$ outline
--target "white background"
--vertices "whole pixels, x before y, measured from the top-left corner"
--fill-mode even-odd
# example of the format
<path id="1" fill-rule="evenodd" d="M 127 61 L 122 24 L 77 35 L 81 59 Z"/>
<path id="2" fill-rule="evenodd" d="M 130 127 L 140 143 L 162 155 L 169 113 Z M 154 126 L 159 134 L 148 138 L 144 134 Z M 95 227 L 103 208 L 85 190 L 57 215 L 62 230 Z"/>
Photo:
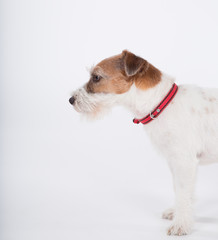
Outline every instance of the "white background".
<path id="1" fill-rule="evenodd" d="M 181 1 L 165 0 L 124 1 L 112 0 L 108 1 L 44 0 L 2 0 L 0 4 L 1 32 L 0 53 L 1 69 L 0 73 L 1 123 L 1 190 L 0 215 L 1 221 L 0 240 L 108 240 L 175 239 L 166 235 L 166 229 L 171 222 L 160 218 L 162 211 L 171 206 L 174 198 L 170 173 L 165 160 L 155 153 L 142 127 L 132 124 L 132 115 L 122 108 L 115 108 L 109 116 L 95 122 L 83 121 L 68 102 L 71 92 L 85 83 L 90 78 L 86 69 L 106 57 L 120 53 L 123 49 L 127 49 L 143 57 L 160 69 L 176 77 L 177 83 L 197 84 L 206 87 L 218 87 L 218 2 L 214 0 L 197 1 L 185 0 Z M 196 222 L 192 235 L 179 239 L 218 240 L 218 164 L 199 168 L 196 196 L 195 218 Z"/>

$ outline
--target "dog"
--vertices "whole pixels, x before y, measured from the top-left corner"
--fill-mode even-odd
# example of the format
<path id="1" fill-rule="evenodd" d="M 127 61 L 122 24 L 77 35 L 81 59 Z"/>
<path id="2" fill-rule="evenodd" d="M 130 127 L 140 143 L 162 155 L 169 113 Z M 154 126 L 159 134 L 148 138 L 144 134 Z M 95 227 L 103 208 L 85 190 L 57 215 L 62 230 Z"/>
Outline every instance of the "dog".
<path id="1" fill-rule="evenodd" d="M 152 142 L 168 162 L 169 167 L 172 173 L 175 193 L 175 206 L 165 211 L 162 216 L 165 219 L 173 220 L 167 232 L 168 235 L 185 235 L 191 232 L 193 224 L 193 196 L 198 165 L 212 163 L 218 161 L 218 89 L 203 89 L 199 87 L 190 85 L 181 85 L 177 86 L 174 79 L 161 71 L 144 59 L 126 50 L 124 50 L 121 54 L 105 59 L 92 68 L 89 81 L 82 87 L 75 91 L 69 101 L 74 107 L 76 111 L 90 117 L 97 117 L 112 107 L 117 104 L 127 107 L 135 116 L 134 123 L 142 124 Z"/>

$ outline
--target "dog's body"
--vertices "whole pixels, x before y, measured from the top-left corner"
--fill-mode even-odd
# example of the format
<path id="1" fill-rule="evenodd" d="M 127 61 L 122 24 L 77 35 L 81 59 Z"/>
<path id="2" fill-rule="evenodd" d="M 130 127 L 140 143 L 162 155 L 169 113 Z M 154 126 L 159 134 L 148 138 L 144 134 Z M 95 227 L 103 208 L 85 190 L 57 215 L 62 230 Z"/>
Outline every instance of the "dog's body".
<path id="1" fill-rule="evenodd" d="M 198 164 L 204 164 L 218 162 L 218 150 L 217 146 L 218 142 L 218 90 L 210 89 L 203 89 L 189 85 L 180 85 L 175 97 L 157 118 L 144 126 L 153 143 L 167 160 L 173 176 L 176 199 L 175 207 L 164 212 L 163 218 L 169 219 L 173 219 L 173 223 L 168 232 L 169 235 L 181 235 L 188 234 L 191 230 L 193 222 L 192 211 L 192 202 L 197 168 Z M 152 111 L 161 102 L 173 85 L 174 79 L 161 72 L 150 64 L 145 60 L 127 51 L 123 51 L 123 53 L 108 59 L 103 60 L 92 70 L 90 81 L 83 87 L 74 92 L 73 97 L 69 100 L 74 106 L 77 111 L 90 115 L 95 115 L 116 104 L 122 104 L 129 108 L 135 115 L 139 119 L 144 117 Z"/>

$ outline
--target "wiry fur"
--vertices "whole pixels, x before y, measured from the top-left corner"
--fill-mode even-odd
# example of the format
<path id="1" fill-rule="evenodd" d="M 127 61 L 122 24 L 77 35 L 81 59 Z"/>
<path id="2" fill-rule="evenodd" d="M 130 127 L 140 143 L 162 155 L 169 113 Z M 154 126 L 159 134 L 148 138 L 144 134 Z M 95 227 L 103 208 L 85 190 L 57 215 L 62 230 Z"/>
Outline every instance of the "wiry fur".
<path id="1" fill-rule="evenodd" d="M 176 197 L 175 207 L 164 212 L 163 217 L 174 221 L 168 231 L 168 235 L 182 235 L 190 233 L 193 224 L 192 203 L 197 167 L 200 164 L 214 163 L 218 161 L 218 150 L 217 146 L 218 142 L 218 89 L 203 89 L 195 86 L 187 85 L 180 85 L 177 95 L 158 118 L 143 127 L 158 150 L 167 160 L 173 176 L 174 185 Z M 101 93 L 87 93 L 85 86 L 74 93 L 76 100 L 74 106 L 77 111 L 87 114 L 95 114 L 116 104 L 120 104 L 125 106 L 131 110 L 137 118 L 141 118 L 145 116 L 154 109 L 164 97 L 172 86 L 174 79 L 162 73 L 161 78 L 156 85 L 145 90 L 137 88 L 134 82 L 127 92 L 121 94 Z"/>
<path id="2" fill-rule="evenodd" d="M 73 96 L 77 99 L 75 102 L 74 107 L 77 112 L 81 113 L 87 118 L 94 119 L 99 118 L 105 114 L 105 113 L 109 112 L 111 107 L 112 107 L 116 100 L 116 94 L 103 94 L 105 93 L 91 94 L 87 93 L 86 89 L 87 88 L 83 87 L 77 90 L 78 91 L 73 92 Z"/>

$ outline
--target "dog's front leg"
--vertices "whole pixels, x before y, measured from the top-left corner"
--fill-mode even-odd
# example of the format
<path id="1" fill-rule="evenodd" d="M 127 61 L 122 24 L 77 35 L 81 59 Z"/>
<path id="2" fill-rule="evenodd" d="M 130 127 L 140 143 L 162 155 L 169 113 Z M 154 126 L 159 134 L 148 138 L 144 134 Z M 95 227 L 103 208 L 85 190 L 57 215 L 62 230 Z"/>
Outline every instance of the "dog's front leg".
<path id="1" fill-rule="evenodd" d="M 175 187 L 176 201 L 174 212 L 174 217 L 173 222 L 171 226 L 168 230 L 168 235 L 184 235 L 188 234 L 191 230 L 193 223 L 192 203 L 196 174 L 197 164 L 191 159 L 178 159 L 171 164 L 172 169 L 174 184 Z"/>

